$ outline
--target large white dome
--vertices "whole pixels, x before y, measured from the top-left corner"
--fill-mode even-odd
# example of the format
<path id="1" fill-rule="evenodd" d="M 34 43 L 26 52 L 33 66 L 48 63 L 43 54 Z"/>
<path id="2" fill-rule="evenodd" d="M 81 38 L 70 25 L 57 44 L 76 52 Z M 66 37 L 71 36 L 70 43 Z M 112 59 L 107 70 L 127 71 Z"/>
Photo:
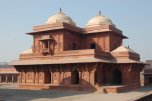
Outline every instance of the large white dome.
<path id="1" fill-rule="evenodd" d="M 74 26 L 76 25 L 74 21 L 68 16 L 65 14 L 60 10 L 60 12 L 50 17 L 49 18 L 46 22 L 46 24 L 50 24 L 59 23 L 63 23 L 63 22 L 67 23 L 71 25 L 75 25 Z"/>
<path id="2" fill-rule="evenodd" d="M 98 26 L 105 24 L 111 25 L 115 26 L 110 19 L 106 17 L 101 15 L 100 13 L 99 15 L 98 15 L 94 17 L 90 20 L 88 22 L 85 27 Z"/>

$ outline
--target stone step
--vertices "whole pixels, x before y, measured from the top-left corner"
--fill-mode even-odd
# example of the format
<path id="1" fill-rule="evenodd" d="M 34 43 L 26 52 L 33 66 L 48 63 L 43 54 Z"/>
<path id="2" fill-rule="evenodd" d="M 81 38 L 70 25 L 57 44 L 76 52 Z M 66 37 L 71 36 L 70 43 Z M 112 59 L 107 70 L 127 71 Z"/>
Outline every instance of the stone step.
<path id="1" fill-rule="evenodd" d="M 108 93 L 106 92 L 104 87 L 99 87 L 95 93 L 104 94 Z"/>

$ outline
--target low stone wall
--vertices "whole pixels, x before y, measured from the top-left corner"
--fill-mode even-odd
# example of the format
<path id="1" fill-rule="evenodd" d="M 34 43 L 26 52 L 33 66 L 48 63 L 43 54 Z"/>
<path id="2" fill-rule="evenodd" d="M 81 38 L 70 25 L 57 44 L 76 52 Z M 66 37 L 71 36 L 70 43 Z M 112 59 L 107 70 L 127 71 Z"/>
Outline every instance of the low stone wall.
<path id="1" fill-rule="evenodd" d="M 107 93 L 118 93 L 130 90 L 136 89 L 140 87 L 140 84 L 133 84 L 131 85 L 126 85 L 118 87 L 113 87 L 115 86 L 111 87 L 108 87 L 104 88 L 104 92 Z"/>
<path id="2" fill-rule="evenodd" d="M 34 90 L 38 90 L 49 89 L 49 86 L 47 85 L 33 84 L 35 85 L 31 84 L 19 84 L 19 88 L 22 89 Z"/>
<path id="3" fill-rule="evenodd" d="M 38 90 L 43 90 L 47 89 L 56 90 L 70 90 L 85 91 L 93 91 L 91 92 L 98 90 L 94 88 L 89 86 L 83 86 L 75 85 L 65 86 L 59 85 L 55 85 L 43 84 L 45 85 L 37 84 L 20 84 L 19 87 L 21 89 Z"/>

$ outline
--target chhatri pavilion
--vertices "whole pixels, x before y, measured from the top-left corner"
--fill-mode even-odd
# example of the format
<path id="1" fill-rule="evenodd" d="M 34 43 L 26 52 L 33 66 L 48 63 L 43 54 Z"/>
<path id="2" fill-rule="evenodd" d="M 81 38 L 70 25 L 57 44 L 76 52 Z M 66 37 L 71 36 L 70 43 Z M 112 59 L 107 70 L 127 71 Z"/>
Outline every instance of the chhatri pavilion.
<path id="1" fill-rule="evenodd" d="M 43 25 L 33 26 L 33 32 L 25 33 L 33 37 L 33 43 L 32 47 L 20 53 L 19 60 L 14 61 L 10 64 L 16 68 L 19 73 L 19 87 L 22 89 L 64 89 L 87 90 L 91 90 L 95 91 L 101 89 L 105 92 L 119 92 L 140 87 L 140 73 L 144 67 L 144 63 L 140 62 L 140 55 L 128 47 L 123 46 L 123 39 L 127 38 L 120 29 L 118 29 L 114 23 L 108 18 L 100 13 L 92 18 L 88 21 L 84 28 L 77 27 L 74 21 L 61 10 L 58 13 L 48 18 L 48 19 Z"/>

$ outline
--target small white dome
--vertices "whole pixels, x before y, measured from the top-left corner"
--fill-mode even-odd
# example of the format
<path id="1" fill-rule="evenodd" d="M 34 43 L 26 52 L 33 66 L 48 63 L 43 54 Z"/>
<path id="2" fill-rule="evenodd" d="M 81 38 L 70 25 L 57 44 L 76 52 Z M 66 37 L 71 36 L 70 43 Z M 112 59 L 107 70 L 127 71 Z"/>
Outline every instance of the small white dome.
<path id="1" fill-rule="evenodd" d="M 99 15 L 98 15 L 94 17 L 90 20 L 88 22 L 85 27 L 98 26 L 105 24 L 111 25 L 115 26 L 110 19 L 106 17 L 101 15 L 100 13 Z"/>
<path id="2" fill-rule="evenodd" d="M 60 12 L 50 17 L 46 22 L 46 24 L 50 24 L 59 23 L 63 23 L 64 22 L 75 26 L 76 25 L 74 21 L 68 16 L 65 14 L 60 10 Z"/>

